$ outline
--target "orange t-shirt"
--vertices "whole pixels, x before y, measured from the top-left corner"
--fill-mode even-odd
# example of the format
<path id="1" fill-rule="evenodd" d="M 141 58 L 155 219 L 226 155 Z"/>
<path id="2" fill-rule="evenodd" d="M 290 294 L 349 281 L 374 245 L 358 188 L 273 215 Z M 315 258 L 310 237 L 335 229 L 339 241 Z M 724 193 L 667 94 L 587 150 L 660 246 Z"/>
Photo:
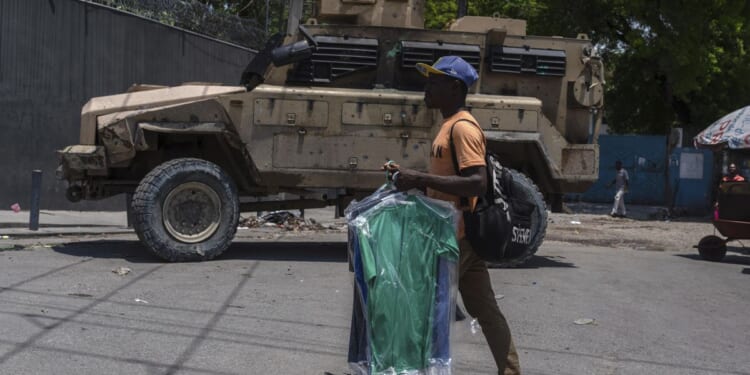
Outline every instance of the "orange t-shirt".
<path id="1" fill-rule="evenodd" d="M 738 174 L 733 177 L 725 176 L 722 178 L 722 182 L 744 182 L 745 180 L 745 178 Z"/>
<path id="2" fill-rule="evenodd" d="M 430 155 L 429 173 L 442 176 L 458 175 L 459 173 L 455 170 L 452 157 L 450 142 L 450 133 L 453 126 L 453 143 L 455 147 L 459 170 L 476 166 L 485 166 L 486 141 L 482 130 L 478 127 L 476 119 L 467 111 L 460 111 L 450 117 L 445 119 L 432 144 Z M 461 200 L 459 196 L 445 193 L 428 188 L 426 194 L 430 197 L 451 202 L 461 211 L 472 210 L 476 204 L 477 197 L 468 198 L 468 205 L 461 205 Z M 464 226 L 463 219 L 461 215 L 458 227 L 458 239 L 464 238 Z"/>

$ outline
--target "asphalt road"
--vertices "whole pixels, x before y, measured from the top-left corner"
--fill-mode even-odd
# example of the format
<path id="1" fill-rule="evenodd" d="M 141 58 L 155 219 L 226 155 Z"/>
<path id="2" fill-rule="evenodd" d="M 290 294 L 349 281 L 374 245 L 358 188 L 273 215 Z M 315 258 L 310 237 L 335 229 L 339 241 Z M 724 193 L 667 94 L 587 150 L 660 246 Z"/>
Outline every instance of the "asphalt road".
<path id="1" fill-rule="evenodd" d="M 0 374 L 344 374 L 349 373 L 346 362 L 353 278 L 348 271 L 343 233 L 308 233 L 280 240 L 241 239 L 216 261 L 201 263 L 165 264 L 144 250 L 132 235 L 109 236 L 106 240 L 75 238 L 53 246 L 0 251 Z M 510 322 L 525 374 L 750 374 L 750 318 L 750 256 L 734 253 L 722 263 L 703 262 L 690 252 L 661 252 L 589 246 L 584 244 L 548 241 L 531 262 L 521 269 L 495 269 L 490 271 L 501 308 Z M 481 334 L 472 334 L 468 321 L 456 323 L 454 351 L 455 374 L 493 374 L 493 361 Z M 111 271 L 122 266 L 132 271 L 122 276 Z M 578 325 L 573 322 L 581 318 L 594 319 L 592 324 Z"/>

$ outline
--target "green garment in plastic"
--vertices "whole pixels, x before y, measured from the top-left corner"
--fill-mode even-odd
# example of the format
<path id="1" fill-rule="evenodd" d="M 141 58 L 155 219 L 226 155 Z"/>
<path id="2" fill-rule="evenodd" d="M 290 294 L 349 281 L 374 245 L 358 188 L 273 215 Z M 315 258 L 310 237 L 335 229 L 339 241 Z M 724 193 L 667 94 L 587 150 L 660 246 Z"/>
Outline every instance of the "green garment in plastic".
<path id="1" fill-rule="evenodd" d="M 374 208 L 362 216 L 358 229 L 364 276 L 368 289 L 367 314 L 371 358 L 370 365 L 373 374 L 389 371 L 401 372 L 427 369 L 432 351 L 432 323 L 434 310 L 438 257 L 444 256 L 457 261 L 459 254 L 452 208 L 438 207 L 425 202 L 424 197 L 410 196 L 404 201 Z"/>

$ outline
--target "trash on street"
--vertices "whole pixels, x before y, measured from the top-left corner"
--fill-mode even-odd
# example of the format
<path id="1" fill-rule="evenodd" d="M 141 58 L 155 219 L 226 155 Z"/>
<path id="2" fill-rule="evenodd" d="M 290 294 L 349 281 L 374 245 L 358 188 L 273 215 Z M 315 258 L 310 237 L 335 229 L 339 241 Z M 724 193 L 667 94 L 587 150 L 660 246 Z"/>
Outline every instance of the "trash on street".
<path id="1" fill-rule="evenodd" d="M 595 320 L 590 318 L 582 318 L 574 321 L 574 324 L 579 325 L 591 325 L 595 323 Z"/>
<path id="2" fill-rule="evenodd" d="M 288 211 L 273 211 L 260 217 L 263 221 L 278 224 L 283 224 L 292 218 L 296 218 L 295 215 Z"/>
<path id="3" fill-rule="evenodd" d="M 131 269 L 126 267 L 119 267 L 117 268 L 112 270 L 112 272 L 120 276 L 123 276 L 129 274 L 131 271 Z"/>

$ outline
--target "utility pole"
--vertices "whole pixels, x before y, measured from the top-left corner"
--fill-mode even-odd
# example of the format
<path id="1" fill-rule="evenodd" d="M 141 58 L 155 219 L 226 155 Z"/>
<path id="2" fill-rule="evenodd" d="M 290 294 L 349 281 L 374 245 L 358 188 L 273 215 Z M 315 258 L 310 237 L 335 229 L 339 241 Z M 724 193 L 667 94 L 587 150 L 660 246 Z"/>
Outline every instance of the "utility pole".
<path id="1" fill-rule="evenodd" d="M 467 9 L 468 5 L 467 0 L 457 0 L 458 9 L 457 12 L 457 18 L 461 18 L 467 15 Z"/>
<path id="2" fill-rule="evenodd" d="M 290 5 L 288 22 L 287 27 L 287 35 L 294 35 L 297 33 L 297 29 L 300 23 L 302 17 L 303 11 L 303 0 L 290 0 Z"/>
<path id="3" fill-rule="evenodd" d="M 265 33 L 267 37 L 268 35 L 269 31 L 269 27 L 270 7 L 270 0 L 266 0 L 266 7 L 265 26 Z"/>

